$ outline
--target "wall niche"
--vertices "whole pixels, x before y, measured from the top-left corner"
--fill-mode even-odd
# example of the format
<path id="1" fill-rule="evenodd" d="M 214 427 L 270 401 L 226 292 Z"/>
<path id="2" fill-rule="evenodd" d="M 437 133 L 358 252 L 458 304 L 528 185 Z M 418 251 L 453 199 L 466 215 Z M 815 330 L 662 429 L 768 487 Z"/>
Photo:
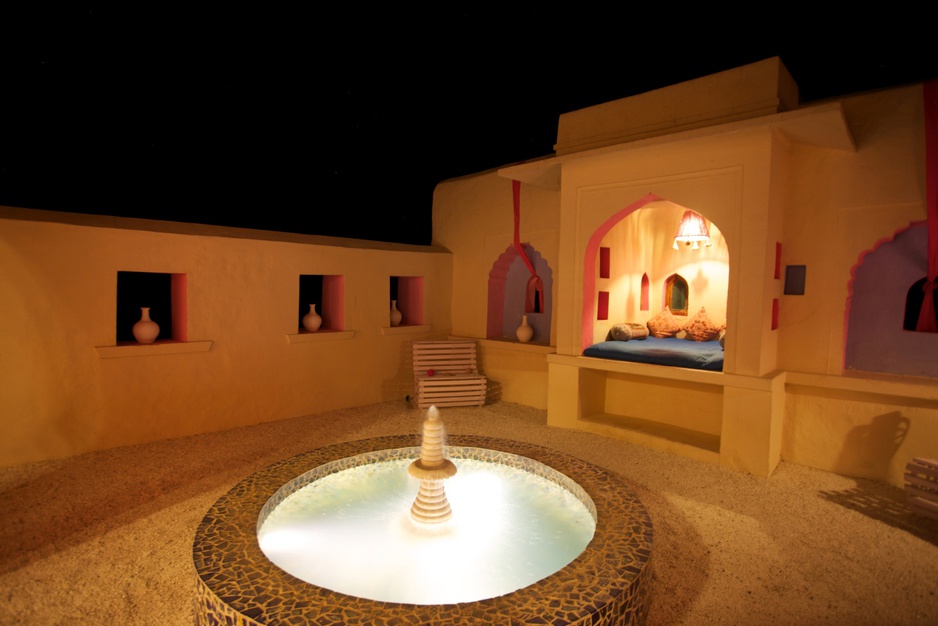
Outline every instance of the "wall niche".
<path id="1" fill-rule="evenodd" d="M 141 319 L 141 308 L 149 308 L 150 319 L 159 325 L 159 333 L 156 342 L 175 341 L 184 342 L 188 340 L 187 327 L 188 308 L 187 303 L 187 274 L 181 274 L 132 271 L 117 271 L 116 344 L 137 343 L 133 333 L 133 325 Z"/>

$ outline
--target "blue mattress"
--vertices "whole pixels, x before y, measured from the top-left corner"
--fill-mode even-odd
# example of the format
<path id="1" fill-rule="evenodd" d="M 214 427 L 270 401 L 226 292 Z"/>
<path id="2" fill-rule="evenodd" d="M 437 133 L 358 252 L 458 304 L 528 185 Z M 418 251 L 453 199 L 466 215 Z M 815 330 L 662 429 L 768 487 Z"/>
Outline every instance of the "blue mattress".
<path id="1" fill-rule="evenodd" d="M 703 342 L 698 342 L 686 339 L 649 337 L 642 340 L 616 341 L 607 341 L 595 344 L 584 350 L 583 355 L 592 357 L 642 363 L 716 371 L 722 371 L 723 365 L 724 351 L 718 340 Z"/>

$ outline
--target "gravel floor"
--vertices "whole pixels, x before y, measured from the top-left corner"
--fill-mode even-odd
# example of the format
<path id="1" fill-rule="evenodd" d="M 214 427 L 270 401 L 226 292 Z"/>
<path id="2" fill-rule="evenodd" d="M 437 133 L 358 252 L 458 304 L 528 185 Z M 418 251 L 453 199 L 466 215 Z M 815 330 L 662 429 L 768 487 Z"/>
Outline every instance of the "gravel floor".
<path id="1" fill-rule="evenodd" d="M 656 572 L 649 624 L 877 624 L 938 624 L 938 522 L 909 514 L 902 489 L 870 481 L 840 476 L 783 462 L 768 480 L 591 434 L 547 427 L 545 411 L 501 402 L 484 407 L 441 410 L 447 432 L 526 441 L 553 448 L 616 472 L 630 484 L 646 506 L 654 522 Z M 419 431 L 426 414 L 397 401 L 209 434 L 94 453 L 68 459 L 0 469 L 4 505 L 0 515 L 0 624 L 180 625 L 193 623 L 194 571 L 191 554 L 194 531 L 211 504 L 244 477 L 283 458 L 332 443 Z"/>

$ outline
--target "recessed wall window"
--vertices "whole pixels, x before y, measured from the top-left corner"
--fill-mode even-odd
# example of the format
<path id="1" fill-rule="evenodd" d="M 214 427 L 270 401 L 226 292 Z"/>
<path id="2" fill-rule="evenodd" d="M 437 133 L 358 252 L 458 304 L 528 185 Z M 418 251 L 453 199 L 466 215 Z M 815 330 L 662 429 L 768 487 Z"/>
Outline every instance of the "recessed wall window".
<path id="1" fill-rule="evenodd" d="M 544 290 L 543 282 L 541 278 L 537 276 L 532 276 L 528 281 L 526 289 L 525 306 L 525 313 L 531 314 L 543 312 Z"/>
<path id="2" fill-rule="evenodd" d="M 598 291 L 597 312 L 597 320 L 608 320 L 609 316 L 608 314 L 609 306 L 609 292 L 605 291 Z"/>
<path id="3" fill-rule="evenodd" d="M 389 315 L 392 303 L 402 315 L 400 325 L 424 325 L 423 303 L 424 299 L 424 280 L 422 276 L 391 276 L 389 283 L 389 298 L 388 309 Z"/>
<path id="4" fill-rule="evenodd" d="M 610 278 L 610 265 L 611 259 L 610 252 L 610 248 L 606 247 L 599 247 L 600 258 L 599 269 L 600 272 L 599 277 L 605 279 Z"/>
<path id="5" fill-rule="evenodd" d="M 315 311 L 322 319 L 319 331 L 336 330 L 344 330 L 344 275 L 299 275 L 298 327 L 301 332 L 305 331 L 303 324 L 303 317 L 310 312 L 310 305 L 315 305 Z"/>
<path id="6" fill-rule="evenodd" d="M 643 274 L 641 280 L 641 291 L 640 310 L 645 311 L 649 310 L 649 293 L 650 283 L 647 274 Z"/>
<path id="7" fill-rule="evenodd" d="M 670 310 L 672 314 L 679 315 L 687 315 L 688 307 L 688 284 L 679 274 L 673 274 L 665 281 L 665 304 Z"/>
<path id="8" fill-rule="evenodd" d="M 924 277 L 911 285 L 906 294 L 906 303 L 905 307 L 903 329 L 910 331 L 917 331 L 918 321 L 925 295 L 923 287 L 928 277 Z M 938 317 L 938 290 L 934 290 L 931 295 L 935 304 L 934 308 Z"/>
<path id="9" fill-rule="evenodd" d="M 160 326 L 157 341 L 173 340 L 178 341 L 187 341 L 187 276 L 183 274 L 125 271 L 118 271 L 117 278 L 116 343 L 136 342 L 133 332 L 133 325 L 142 318 L 142 308 L 148 308 L 149 318 Z"/>

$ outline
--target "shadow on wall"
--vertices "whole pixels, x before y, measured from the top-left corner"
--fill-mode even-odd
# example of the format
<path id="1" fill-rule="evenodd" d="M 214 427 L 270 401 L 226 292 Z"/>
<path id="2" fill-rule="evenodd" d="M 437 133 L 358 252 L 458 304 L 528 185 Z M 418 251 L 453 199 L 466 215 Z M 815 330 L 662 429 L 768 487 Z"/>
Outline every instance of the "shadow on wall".
<path id="1" fill-rule="evenodd" d="M 853 428 L 846 437 L 843 448 L 832 469 L 836 473 L 847 476 L 860 476 L 854 488 L 841 491 L 821 491 L 819 495 L 825 499 L 902 530 L 928 541 L 934 541 L 935 521 L 914 514 L 908 507 L 905 492 L 897 487 L 882 482 L 884 477 L 888 475 L 890 463 L 908 434 L 911 421 L 896 410 L 875 417 L 870 424 Z"/>
<path id="2" fill-rule="evenodd" d="M 910 421 L 897 410 L 874 417 L 870 424 L 855 427 L 848 432 L 840 454 L 836 460 L 832 469 L 836 473 L 847 476 L 858 476 L 880 480 L 888 476 L 891 462 L 908 433 Z"/>

